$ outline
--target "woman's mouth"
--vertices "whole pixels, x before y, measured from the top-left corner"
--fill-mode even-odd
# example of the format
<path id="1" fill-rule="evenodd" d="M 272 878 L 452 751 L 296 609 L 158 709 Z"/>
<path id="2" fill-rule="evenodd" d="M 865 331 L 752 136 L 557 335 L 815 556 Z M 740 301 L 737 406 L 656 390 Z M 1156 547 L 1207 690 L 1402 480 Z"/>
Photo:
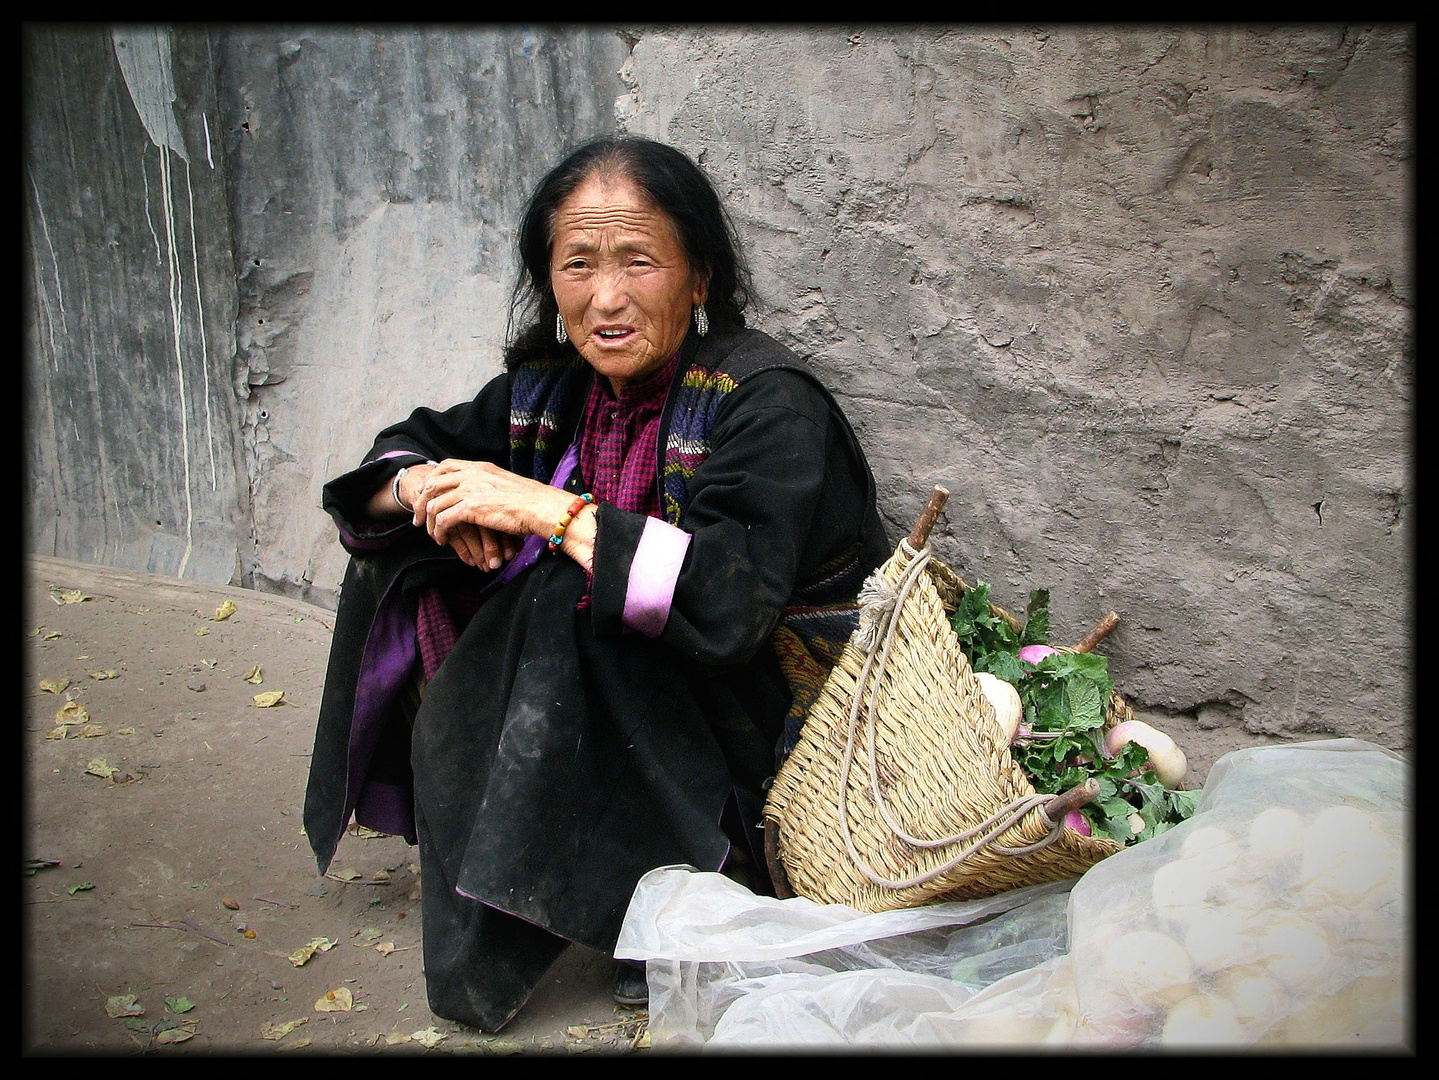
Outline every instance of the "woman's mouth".
<path id="1" fill-rule="evenodd" d="M 606 341 L 616 341 L 624 338 L 634 332 L 629 328 L 600 328 L 595 331 L 595 336 L 600 339 Z"/>

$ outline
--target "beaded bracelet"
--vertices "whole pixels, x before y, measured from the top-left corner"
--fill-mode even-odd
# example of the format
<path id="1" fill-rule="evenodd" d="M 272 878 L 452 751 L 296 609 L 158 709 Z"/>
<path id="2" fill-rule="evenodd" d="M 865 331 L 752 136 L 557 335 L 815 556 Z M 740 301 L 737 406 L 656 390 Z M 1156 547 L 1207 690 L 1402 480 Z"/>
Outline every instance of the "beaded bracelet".
<path id="1" fill-rule="evenodd" d="M 557 522 L 553 533 L 547 541 L 547 546 L 550 552 L 557 552 L 561 546 L 565 532 L 568 526 L 585 505 L 592 504 L 594 499 L 591 493 L 585 493 L 575 499 L 568 509 Z"/>

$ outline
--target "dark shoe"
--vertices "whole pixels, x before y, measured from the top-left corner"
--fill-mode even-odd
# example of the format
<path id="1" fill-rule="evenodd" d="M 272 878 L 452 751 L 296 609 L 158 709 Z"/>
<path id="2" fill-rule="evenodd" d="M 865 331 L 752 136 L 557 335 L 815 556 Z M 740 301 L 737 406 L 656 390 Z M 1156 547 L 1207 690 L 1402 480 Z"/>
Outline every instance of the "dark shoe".
<path id="1" fill-rule="evenodd" d="M 613 987 L 613 998 L 617 1004 L 629 1006 L 643 1006 L 648 1004 L 649 993 L 645 963 L 626 960 L 618 960 Z"/>

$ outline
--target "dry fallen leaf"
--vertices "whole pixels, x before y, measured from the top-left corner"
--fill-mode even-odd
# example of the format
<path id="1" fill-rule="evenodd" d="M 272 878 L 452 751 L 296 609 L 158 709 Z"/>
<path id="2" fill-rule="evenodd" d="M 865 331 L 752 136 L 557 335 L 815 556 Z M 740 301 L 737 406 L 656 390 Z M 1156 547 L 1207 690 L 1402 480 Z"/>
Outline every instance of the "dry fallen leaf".
<path id="1" fill-rule="evenodd" d="M 52 599 L 58 605 L 72 604 L 90 600 L 94 597 L 85 594 L 79 589 L 66 590 L 52 589 L 51 594 Z"/>
<path id="2" fill-rule="evenodd" d="M 177 1027 L 164 1030 L 158 1033 L 155 1038 L 156 1044 L 172 1044 L 186 1041 L 194 1036 L 194 1031 L 181 1027 Z"/>
<path id="3" fill-rule="evenodd" d="M 86 723 L 81 728 L 79 734 L 83 737 L 89 738 L 103 736 L 108 734 L 108 730 L 102 726 L 92 723 Z"/>
<path id="4" fill-rule="evenodd" d="M 284 1043 L 276 1047 L 276 1052 L 282 1052 L 302 1049 L 311 1045 L 312 1040 L 304 1037 L 299 1039 Z"/>
<path id="5" fill-rule="evenodd" d="M 89 715 L 87 710 L 76 701 L 68 701 L 55 713 L 55 723 L 60 724 L 83 724 L 89 721 Z"/>
<path id="6" fill-rule="evenodd" d="M 239 910 L 241 906 L 237 899 L 230 897 L 224 897 L 221 902 L 224 907 L 231 910 Z"/>
<path id="7" fill-rule="evenodd" d="M 284 691 L 273 691 L 265 692 L 252 696 L 252 702 L 255 707 L 262 708 L 272 707 L 280 703 L 283 697 Z"/>
<path id="8" fill-rule="evenodd" d="M 362 875 L 357 871 L 351 868 L 346 868 L 325 876 L 345 882 L 351 882 L 360 879 Z"/>
<path id="9" fill-rule="evenodd" d="M 119 671 L 112 669 L 99 670 L 87 672 L 90 678 L 99 681 L 103 681 L 113 679 L 119 677 Z"/>
<path id="10" fill-rule="evenodd" d="M 144 1007 L 139 1004 L 133 994 L 110 996 L 106 1003 L 106 1014 L 113 1018 L 118 1018 L 130 1016 L 142 1016 L 146 1013 Z"/>
<path id="11" fill-rule="evenodd" d="M 63 636 L 62 632 L 54 630 L 48 630 L 41 635 L 41 639 L 47 641 L 56 639 Z"/>
<path id="12" fill-rule="evenodd" d="M 317 952 L 324 952 L 334 947 L 337 941 L 322 937 L 316 937 L 287 957 L 294 966 L 298 967 L 303 965 Z"/>
<path id="13" fill-rule="evenodd" d="M 353 1007 L 353 995 L 348 987 L 341 986 L 335 990 L 329 991 L 315 1002 L 314 1009 L 321 1012 L 350 1012 Z"/>
<path id="14" fill-rule="evenodd" d="M 117 729 L 116 734 L 122 736 L 133 735 L 135 730 L 132 726 L 123 728 Z"/>
<path id="15" fill-rule="evenodd" d="M 242 678 L 247 682 L 258 685 L 263 682 L 263 678 L 260 664 L 255 664 Z"/>
<path id="16" fill-rule="evenodd" d="M 392 940 L 388 942 L 380 942 L 374 946 L 375 950 L 383 956 L 387 956 L 393 953 L 396 949 Z"/>
<path id="17" fill-rule="evenodd" d="M 69 730 L 64 724 L 53 729 L 45 735 L 45 739 L 65 739 Z"/>
<path id="18" fill-rule="evenodd" d="M 282 1039 L 297 1027 L 308 1023 L 308 1017 L 301 1017 L 297 1019 L 279 1024 L 263 1023 L 261 1029 L 261 1037 L 266 1040 L 277 1041 Z"/>
<path id="19" fill-rule="evenodd" d="M 237 608 L 233 601 L 226 599 L 216 609 L 214 615 L 214 621 L 222 621 L 228 618 L 236 612 Z"/>
<path id="20" fill-rule="evenodd" d="M 382 931 L 376 928 L 366 928 L 355 932 L 351 935 L 358 940 L 351 941 L 351 944 L 360 947 L 368 947 L 377 942 L 382 935 Z"/>
<path id="21" fill-rule="evenodd" d="M 42 679 L 39 683 L 39 689 L 43 692 L 58 694 L 62 692 L 70 685 L 68 678 L 62 677 L 57 679 Z"/>
<path id="22" fill-rule="evenodd" d="M 109 778 L 119 771 L 116 767 L 111 766 L 102 758 L 97 758 L 91 760 L 87 765 L 85 771 L 86 774 L 104 778 Z"/>
<path id="23" fill-rule="evenodd" d="M 202 626 L 195 627 L 195 636 L 200 637 L 206 636 L 210 633 L 210 629 L 206 626 Z"/>
<path id="24" fill-rule="evenodd" d="M 426 1029 L 412 1033 L 410 1040 L 419 1043 L 427 1049 L 432 1049 L 437 1046 L 448 1037 L 448 1033 L 440 1032 L 432 1026 Z"/>

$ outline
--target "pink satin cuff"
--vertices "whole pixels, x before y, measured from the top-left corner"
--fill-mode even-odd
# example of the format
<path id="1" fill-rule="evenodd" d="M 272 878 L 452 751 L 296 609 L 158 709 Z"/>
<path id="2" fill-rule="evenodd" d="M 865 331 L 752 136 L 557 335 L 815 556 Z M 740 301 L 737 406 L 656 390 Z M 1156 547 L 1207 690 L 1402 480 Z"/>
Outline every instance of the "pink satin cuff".
<path id="1" fill-rule="evenodd" d="M 678 577 L 691 539 L 690 534 L 657 518 L 648 518 L 632 562 L 621 623 L 627 628 L 650 637 L 658 637 L 663 631 L 668 618 Z"/>

